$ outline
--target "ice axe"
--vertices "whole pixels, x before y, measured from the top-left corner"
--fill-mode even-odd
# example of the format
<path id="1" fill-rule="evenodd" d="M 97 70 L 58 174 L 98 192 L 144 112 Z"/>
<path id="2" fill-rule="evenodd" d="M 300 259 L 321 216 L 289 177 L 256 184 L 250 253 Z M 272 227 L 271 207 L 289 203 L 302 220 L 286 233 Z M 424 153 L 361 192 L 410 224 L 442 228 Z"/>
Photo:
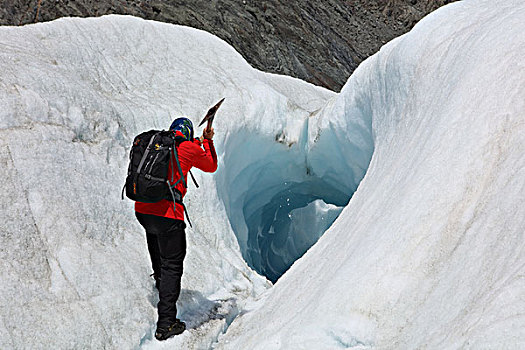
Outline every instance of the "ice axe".
<path id="1" fill-rule="evenodd" d="M 206 115 L 201 122 L 200 121 L 199 127 L 207 121 L 208 123 L 206 129 L 207 133 L 211 130 L 212 124 L 216 113 L 218 109 L 221 105 L 225 98 L 224 98 L 219 101 L 219 102 L 209 109 Z"/>

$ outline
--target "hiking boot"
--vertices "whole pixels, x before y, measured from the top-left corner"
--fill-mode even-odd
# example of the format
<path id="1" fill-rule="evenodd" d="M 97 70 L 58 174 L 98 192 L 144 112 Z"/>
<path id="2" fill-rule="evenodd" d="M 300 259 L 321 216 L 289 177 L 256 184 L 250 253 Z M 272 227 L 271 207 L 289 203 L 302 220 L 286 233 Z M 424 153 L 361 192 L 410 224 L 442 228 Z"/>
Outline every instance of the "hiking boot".
<path id="1" fill-rule="evenodd" d="M 186 324 L 178 319 L 176 319 L 175 323 L 174 323 L 170 326 L 166 328 L 157 328 L 156 332 L 155 333 L 155 338 L 160 341 L 165 340 L 171 337 L 172 336 L 180 334 L 186 329 Z"/>

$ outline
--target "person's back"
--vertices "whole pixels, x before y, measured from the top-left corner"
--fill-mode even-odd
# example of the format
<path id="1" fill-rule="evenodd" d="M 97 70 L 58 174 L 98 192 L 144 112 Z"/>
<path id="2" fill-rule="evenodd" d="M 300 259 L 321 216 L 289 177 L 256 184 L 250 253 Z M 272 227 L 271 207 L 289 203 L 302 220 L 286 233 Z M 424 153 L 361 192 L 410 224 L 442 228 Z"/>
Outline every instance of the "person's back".
<path id="1" fill-rule="evenodd" d="M 182 142 L 177 148 L 178 157 L 185 181 L 187 182 L 189 170 L 194 167 L 206 172 L 214 172 L 217 168 L 217 158 L 212 139 L 203 138 L 202 144 L 198 139 Z M 135 202 L 135 210 L 140 213 L 156 215 L 184 221 L 184 208 L 178 202 L 173 211 L 173 201 L 166 199 L 159 202 L 153 203 L 149 203 Z M 168 172 L 170 174 L 174 171 L 176 172 L 175 181 L 169 183 L 173 185 L 180 179 L 177 168 L 176 160 L 172 158 Z M 179 181 L 176 185 L 175 188 L 183 198 L 185 196 L 187 189 L 183 181 Z M 205 148 L 202 150 L 201 144 Z"/>
<path id="2" fill-rule="evenodd" d="M 169 177 L 169 182 L 175 201 L 167 198 L 155 203 L 149 203 L 135 202 L 136 217 L 146 231 L 147 242 L 157 287 L 159 291 L 158 315 L 157 330 L 155 335 L 158 340 L 164 340 L 173 335 L 182 333 L 185 328 L 185 324 L 177 318 L 177 312 L 176 303 L 180 293 L 183 268 L 183 261 L 186 253 L 185 224 L 184 219 L 185 209 L 183 199 L 187 191 L 187 175 L 193 166 L 205 172 L 214 172 L 217 168 L 217 157 L 213 143 L 214 130 L 204 130 L 202 142 L 193 138 L 193 126 L 190 120 L 186 118 L 178 118 L 172 124 L 170 128 L 175 134 L 177 140 L 176 155 L 172 157 L 169 167 L 169 174 L 174 174 L 173 178 Z M 179 175 L 181 169 L 183 178 Z"/>

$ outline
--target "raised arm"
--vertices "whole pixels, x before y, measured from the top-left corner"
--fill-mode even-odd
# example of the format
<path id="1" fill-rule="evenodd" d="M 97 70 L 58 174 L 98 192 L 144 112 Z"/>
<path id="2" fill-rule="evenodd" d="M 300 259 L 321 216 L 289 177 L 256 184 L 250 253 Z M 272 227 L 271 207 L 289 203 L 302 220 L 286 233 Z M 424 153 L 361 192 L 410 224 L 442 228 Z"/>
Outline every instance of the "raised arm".
<path id="1" fill-rule="evenodd" d="M 196 147 L 192 147 L 192 154 L 191 161 L 192 165 L 203 171 L 208 172 L 216 172 L 218 165 L 216 152 L 214 146 L 213 141 L 209 139 L 204 139 L 202 143 L 203 149 L 195 143 Z"/>

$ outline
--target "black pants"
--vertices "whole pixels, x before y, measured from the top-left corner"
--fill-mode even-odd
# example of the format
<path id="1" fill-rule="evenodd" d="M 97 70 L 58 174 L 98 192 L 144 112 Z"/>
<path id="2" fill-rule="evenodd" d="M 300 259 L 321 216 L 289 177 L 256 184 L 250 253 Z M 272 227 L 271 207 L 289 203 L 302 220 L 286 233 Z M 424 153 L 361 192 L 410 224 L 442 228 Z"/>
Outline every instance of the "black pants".
<path id="1" fill-rule="evenodd" d="M 156 276 L 160 278 L 158 312 L 158 317 L 157 328 L 164 328 L 174 324 L 177 314 L 176 303 L 180 295 L 181 283 L 181 279 L 183 271 L 183 261 L 186 254 L 185 223 L 180 220 L 176 220 L 153 215 L 135 213 L 140 224 L 145 228 L 148 248 L 152 263 L 153 270 Z"/>

